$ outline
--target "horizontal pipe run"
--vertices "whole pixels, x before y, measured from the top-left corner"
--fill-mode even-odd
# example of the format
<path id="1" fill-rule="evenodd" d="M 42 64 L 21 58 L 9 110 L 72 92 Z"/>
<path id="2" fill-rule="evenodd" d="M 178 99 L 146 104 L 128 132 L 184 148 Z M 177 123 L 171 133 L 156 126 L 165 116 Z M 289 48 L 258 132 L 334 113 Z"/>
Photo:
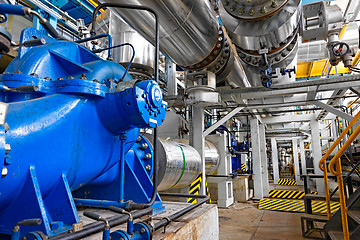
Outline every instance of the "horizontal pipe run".
<path id="1" fill-rule="evenodd" d="M 169 192 L 167 196 L 175 196 L 184 197 L 199 198 L 199 200 L 195 203 L 194 203 L 170 216 L 162 219 L 154 225 L 153 230 L 154 232 L 162 227 L 167 225 L 172 221 L 182 216 L 196 208 L 207 202 L 210 198 L 209 196 L 203 195 L 182 194 L 169 194 Z"/>
<path id="2" fill-rule="evenodd" d="M 76 232 L 59 234 L 53 237 L 50 237 L 49 240 L 70 240 L 81 239 L 88 236 L 102 231 L 105 226 L 105 222 L 94 222 L 85 226 L 84 226 L 83 230 L 78 231 Z M 128 219 L 128 215 L 117 215 L 107 218 L 107 219 L 111 228 L 112 227 L 125 223 Z M 133 219 L 136 219 L 146 215 L 152 214 L 153 208 L 151 207 L 145 209 L 132 212 Z"/>
<path id="3" fill-rule="evenodd" d="M 105 200 L 101 200 L 83 199 L 75 198 L 74 201 L 76 205 L 76 206 L 87 207 L 105 208 L 108 207 L 113 206 L 121 208 L 123 208 L 126 206 L 126 202 L 109 201 Z"/>

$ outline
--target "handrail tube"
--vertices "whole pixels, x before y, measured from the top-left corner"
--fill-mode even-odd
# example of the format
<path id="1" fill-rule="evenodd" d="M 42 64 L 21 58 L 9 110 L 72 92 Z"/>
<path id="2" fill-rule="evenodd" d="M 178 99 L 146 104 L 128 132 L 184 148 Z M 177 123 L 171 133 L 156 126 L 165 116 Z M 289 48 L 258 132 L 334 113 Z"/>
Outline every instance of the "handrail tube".
<path id="1" fill-rule="evenodd" d="M 329 192 L 328 178 L 326 160 L 335 148 L 341 141 L 345 136 L 351 128 L 357 121 L 360 117 L 360 112 L 355 115 L 355 116 L 352 120 L 340 135 L 336 140 L 330 147 L 328 150 L 319 162 L 319 168 L 324 172 L 325 198 L 326 196 L 327 214 L 329 220 L 331 217 L 330 195 Z"/>
<path id="2" fill-rule="evenodd" d="M 340 149 L 335 155 L 332 159 L 329 164 L 329 171 L 335 176 L 337 176 L 339 189 L 340 201 L 341 213 L 343 230 L 344 240 L 349 240 L 349 233 L 347 217 L 347 213 L 348 209 L 347 210 L 345 199 L 343 182 L 341 164 L 340 158 L 344 153 L 359 134 L 360 132 L 360 125 L 359 125 Z M 334 170 L 334 167 L 336 163 L 336 170 Z"/>

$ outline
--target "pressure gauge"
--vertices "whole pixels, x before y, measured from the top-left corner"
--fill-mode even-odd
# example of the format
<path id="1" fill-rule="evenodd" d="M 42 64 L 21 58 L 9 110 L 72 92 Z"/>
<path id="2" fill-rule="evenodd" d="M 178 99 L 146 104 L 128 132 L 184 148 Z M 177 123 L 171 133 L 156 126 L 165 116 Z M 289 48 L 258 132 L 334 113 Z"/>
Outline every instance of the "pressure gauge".
<path id="1" fill-rule="evenodd" d="M 346 55 L 349 51 L 349 45 L 343 42 L 339 42 L 335 44 L 332 47 L 332 51 L 334 55 L 338 57 Z"/>

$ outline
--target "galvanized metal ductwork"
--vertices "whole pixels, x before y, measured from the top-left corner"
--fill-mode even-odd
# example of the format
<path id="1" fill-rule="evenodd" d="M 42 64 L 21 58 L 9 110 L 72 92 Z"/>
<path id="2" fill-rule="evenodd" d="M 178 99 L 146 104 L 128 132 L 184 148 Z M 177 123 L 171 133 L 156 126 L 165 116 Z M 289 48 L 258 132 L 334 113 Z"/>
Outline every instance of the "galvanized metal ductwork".
<path id="1" fill-rule="evenodd" d="M 189 145 L 187 139 L 172 140 L 158 139 L 158 145 L 157 145 L 159 165 L 158 166 L 158 183 L 159 181 L 158 190 L 161 191 L 165 191 L 172 188 L 177 188 L 189 186 L 199 175 L 201 171 L 201 158 L 198 152 L 194 148 Z M 220 158 L 218 150 L 215 145 L 208 141 L 205 141 L 205 156 L 206 174 L 211 174 L 217 170 L 219 164 Z"/>
<path id="2" fill-rule="evenodd" d="M 174 0 L 170 1 L 160 0 L 133 0 L 129 1 L 119 0 L 102 0 L 106 3 L 111 2 L 123 3 L 150 7 L 159 14 L 160 32 L 160 50 L 177 64 L 181 66 L 185 69 L 197 71 L 206 69 L 217 74 L 217 79 L 220 83 L 233 69 L 240 70 L 236 78 L 233 77 L 228 79 L 229 86 L 238 87 L 248 86 L 247 80 L 241 65 L 235 61 L 227 40 L 221 30 L 217 19 L 208 2 L 204 0 Z M 153 15 L 147 12 L 142 11 L 119 9 L 111 9 L 115 14 L 119 16 L 134 29 L 150 42 L 154 44 L 154 37 L 155 21 Z"/>

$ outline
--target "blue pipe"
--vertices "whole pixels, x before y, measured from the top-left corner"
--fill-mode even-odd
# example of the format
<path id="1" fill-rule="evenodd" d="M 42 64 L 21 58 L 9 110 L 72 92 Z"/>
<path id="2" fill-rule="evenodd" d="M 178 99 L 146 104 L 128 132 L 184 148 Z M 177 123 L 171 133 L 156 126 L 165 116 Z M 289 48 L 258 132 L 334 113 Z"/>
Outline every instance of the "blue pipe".
<path id="1" fill-rule="evenodd" d="M 25 16 L 25 10 L 26 8 L 20 5 L 2 4 L 0 4 L 0 13 L 12 14 L 15 15 Z"/>
<path id="2" fill-rule="evenodd" d="M 133 220 L 129 218 L 129 220 L 127 222 L 127 233 L 131 235 L 132 235 L 134 230 L 133 227 Z"/>
<path id="3" fill-rule="evenodd" d="M 12 232 L 11 239 L 12 240 L 19 240 L 20 238 L 20 231 L 14 231 L 16 232 Z"/>
<path id="4" fill-rule="evenodd" d="M 126 202 L 111 201 L 103 200 L 85 199 L 74 198 L 74 203 L 75 201 L 76 206 L 80 206 L 95 207 L 107 208 L 108 207 L 113 206 L 121 208 L 126 208 L 127 204 Z"/>
<path id="5" fill-rule="evenodd" d="M 121 161 L 120 159 L 120 195 L 119 197 L 121 202 L 124 201 L 124 194 L 125 176 L 125 161 Z M 126 139 L 127 139 L 125 134 L 121 134 L 120 136 L 121 148 L 121 159 L 125 159 L 125 149 Z"/>
<path id="6" fill-rule="evenodd" d="M 103 240 L 110 240 L 110 227 L 105 226 L 104 230 L 103 231 Z"/>

